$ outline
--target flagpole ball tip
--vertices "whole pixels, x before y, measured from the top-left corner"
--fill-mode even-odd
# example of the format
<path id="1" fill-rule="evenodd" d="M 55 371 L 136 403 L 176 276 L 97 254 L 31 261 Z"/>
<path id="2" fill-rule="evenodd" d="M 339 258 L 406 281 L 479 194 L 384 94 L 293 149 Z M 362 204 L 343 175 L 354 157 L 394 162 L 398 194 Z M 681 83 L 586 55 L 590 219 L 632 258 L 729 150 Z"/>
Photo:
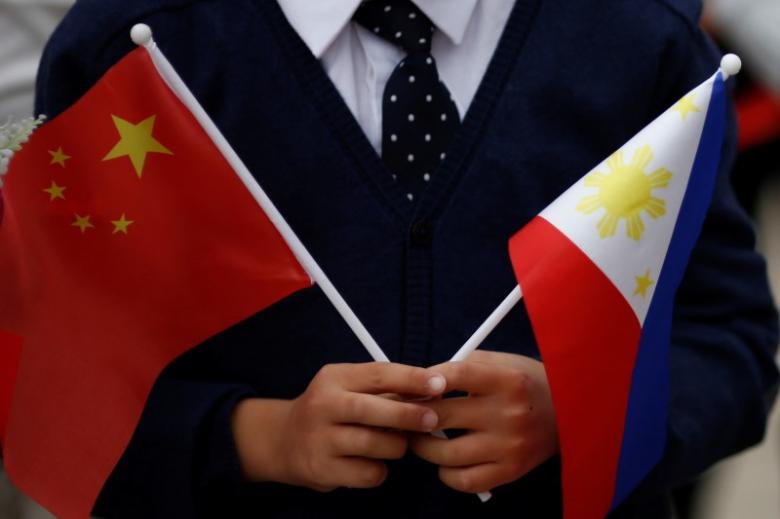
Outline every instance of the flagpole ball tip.
<path id="1" fill-rule="evenodd" d="M 152 30 L 148 25 L 144 24 L 137 24 L 132 27 L 130 35 L 132 40 L 136 45 L 143 46 L 147 45 L 152 39 Z"/>
<path id="2" fill-rule="evenodd" d="M 739 73 L 741 69 L 742 63 L 740 58 L 735 54 L 727 54 L 722 58 L 720 66 L 723 71 L 728 77 L 733 76 Z"/>

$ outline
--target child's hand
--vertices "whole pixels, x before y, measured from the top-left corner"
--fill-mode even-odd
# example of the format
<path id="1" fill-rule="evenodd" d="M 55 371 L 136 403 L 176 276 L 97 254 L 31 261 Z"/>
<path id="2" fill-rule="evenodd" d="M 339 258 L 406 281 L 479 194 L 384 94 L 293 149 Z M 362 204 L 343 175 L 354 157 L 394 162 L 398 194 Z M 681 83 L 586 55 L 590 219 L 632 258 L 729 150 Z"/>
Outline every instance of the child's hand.
<path id="1" fill-rule="evenodd" d="M 368 363 L 364 364 L 333 364 L 323 367 L 303 394 L 294 400 L 247 399 L 238 404 L 233 417 L 233 429 L 237 447 L 245 475 L 252 481 L 273 481 L 327 491 L 343 486 L 359 488 L 376 487 L 386 478 L 387 466 L 381 460 L 401 458 L 408 449 L 408 437 L 403 431 L 430 432 L 437 426 L 437 414 L 421 404 L 397 401 L 379 395 L 385 393 L 407 394 L 421 396 L 440 396 L 445 388 L 445 379 L 434 370 L 389 363 Z"/>
<path id="2" fill-rule="evenodd" d="M 438 429 L 468 429 L 468 433 L 458 438 L 450 440 L 439 439 L 429 435 L 416 435 L 411 439 L 410 448 L 420 457 L 440 466 L 439 473 L 442 482 L 454 489 L 471 493 L 487 491 L 497 486 L 514 481 L 555 454 L 558 449 L 556 422 L 546 375 L 542 363 L 530 358 L 512 354 L 483 351 L 476 351 L 467 361 L 442 364 L 433 368 L 447 379 L 448 391 L 459 390 L 469 392 L 468 397 L 446 399 L 425 403 L 439 415 Z"/>

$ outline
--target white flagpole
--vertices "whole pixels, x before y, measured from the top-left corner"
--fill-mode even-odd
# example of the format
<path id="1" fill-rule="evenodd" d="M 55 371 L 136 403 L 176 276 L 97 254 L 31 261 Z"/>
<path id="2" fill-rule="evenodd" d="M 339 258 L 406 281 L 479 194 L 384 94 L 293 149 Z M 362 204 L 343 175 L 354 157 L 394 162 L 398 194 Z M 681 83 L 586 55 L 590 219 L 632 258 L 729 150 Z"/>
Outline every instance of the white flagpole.
<path id="1" fill-rule="evenodd" d="M 312 279 L 319 286 L 374 360 L 378 362 L 389 362 L 389 359 L 351 309 L 252 175 L 164 55 L 158 49 L 152 37 L 151 27 L 144 24 L 136 24 L 131 31 L 131 37 L 134 43 L 146 48 L 162 77 L 201 125 L 283 237 L 302 266 Z M 522 298 L 522 292 L 518 284 L 482 324 L 452 358 L 451 362 L 465 360 L 485 339 Z M 482 502 L 488 501 L 492 496 L 490 492 L 477 493 Z M 441 438 L 447 438 L 442 431 L 433 434 Z"/>
<path id="2" fill-rule="evenodd" d="M 136 45 L 143 46 L 148 52 L 163 79 L 201 125 L 283 237 L 302 266 L 315 283 L 319 285 L 332 304 L 355 334 L 374 361 L 389 363 L 389 359 L 328 278 L 244 164 L 167 59 L 157 47 L 153 39 L 151 28 L 144 24 L 136 24 L 131 31 L 131 38 Z M 481 501 L 486 502 L 492 496 L 489 492 L 477 494 Z M 442 431 L 433 434 L 441 438 L 447 438 Z"/>
<path id="3" fill-rule="evenodd" d="M 136 24 L 131 31 L 131 37 L 134 43 L 145 48 L 149 53 L 161 76 L 198 121 L 283 237 L 302 266 L 314 282 L 318 284 L 333 305 L 355 334 L 375 362 L 390 362 L 388 358 L 330 281 L 278 210 L 254 178 L 170 63 L 158 49 L 152 37 L 151 28 L 144 24 Z M 477 496 L 484 502 L 491 498 L 490 493 L 481 493 Z M 441 438 L 446 438 L 443 432 L 439 431 L 433 434 Z"/>
<path id="4" fill-rule="evenodd" d="M 519 285 L 517 285 L 472 335 L 456 353 L 451 359 L 451 362 L 464 360 L 474 351 L 478 348 L 487 337 L 504 318 L 509 312 L 522 298 L 522 291 Z M 483 492 L 477 494 L 482 502 L 488 501 L 493 495 L 489 492 Z M 447 437 L 442 433 L 434 435 L 441 438 Z"/>
<path id="5" fill-rule="evenodd" d="M 474 351 L 478 348 L 487 337 L 504 318 L 509 312 L 522 298 L 522 292 L 521 287 L 517 285 L 472 335 L 456 353 L 450 361 L 463 361 Z"/>
<path id="6" fill-rule="evenodd" d="M 375 362 L 389 362 L 388 358 L 371 335 L 334 286 L 250 172 L 169 62 L 157 47 L 152 37 L 151 27 L 144 24 L 136 24 L 131 31 L 131 37 L 134 43 L 145 48 L 148 52 L 163 79 L 194 116 L 228 162 L 283 237 L 305 271 L 320 288 L 360 341 Z"/>

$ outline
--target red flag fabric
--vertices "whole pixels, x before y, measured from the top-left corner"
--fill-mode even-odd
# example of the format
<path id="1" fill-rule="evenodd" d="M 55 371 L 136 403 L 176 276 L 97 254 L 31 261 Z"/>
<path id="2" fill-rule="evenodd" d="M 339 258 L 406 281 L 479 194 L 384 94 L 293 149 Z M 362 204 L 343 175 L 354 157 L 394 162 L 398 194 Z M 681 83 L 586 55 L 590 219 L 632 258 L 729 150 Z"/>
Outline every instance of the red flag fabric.
<path id="1" fill-rule="evenodd" d="M 174 358 L 212 336 L 311 283 L 283 239 L 193 115 L 161 77 L 145 48 L 138 48 L 121 60 L 74 106 L 38 130 L 22 151 L 13 159 L 4 191 L 5 217 L 0 229 L 0 329 L 22 338 L 22 353 L 5 434 L 4 462 L 10 477 L 21 489 L 61 518 L 87 517 L 99 492 L 129 441 L 156 377 Z"/>
<path id="2" fill-rule="evenodd" d="M 21 350 L 22 340 L 17 336 L 0 330 L 0 454 L 1 454 L 5 438 L 11 402 L 21 355 Z"/>

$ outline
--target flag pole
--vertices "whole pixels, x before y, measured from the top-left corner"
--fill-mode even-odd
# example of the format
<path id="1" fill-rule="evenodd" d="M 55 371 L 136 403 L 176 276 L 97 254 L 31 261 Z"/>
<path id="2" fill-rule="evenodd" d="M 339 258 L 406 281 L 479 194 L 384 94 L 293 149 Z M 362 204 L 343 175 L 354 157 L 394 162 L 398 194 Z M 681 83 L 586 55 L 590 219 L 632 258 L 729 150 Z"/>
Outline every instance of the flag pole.
<path id="1" fill-rule="evenodd" d="M 282 236 L 305 271 L 320 288 L 337 311 L 348 325 L 374 361 L 389 363 L 389 359 L 326 275 L 239 157 L 167 59 L 157 47 L 154 41 L 151 28 L 144 24 L 136 24 L 131 31 L 131 38 L 134 43 L 146 49 L 163 79 L 200 124 L 203 129 L 211 139 Z"/>
<path id="2" fill-rule="evenodd" d="M 167 59 L 157 47 L 150 27 L 145 24 L 136 24 L 131 31 L 131 39 L 137 45 L 145 48 L 164 80 L 181 101 L 191 112 L 228 162 L 283 237 L 305 271 L 320 288 L 375 362 L 389 362 L 389 359 L 332 283 L 327 276 L 241 160 Z M 518 302 L 523 297 L 520 287 L 516 286 L 499 306 L 475 332 L 453 357 L 453 361 L 462 360 L 475 350 Z M 491 492 L 483 492 L 477 494 L 481 501 L 485 502 L 491 498 Z M 446 438 L 443 432 L 439 431 L 433 434 L 441 438 Z"/>
<path id="3" fill-rule="evenodd" d="M 522 298 L 523 294 L 520 286 L 516 285 L 513 289 L 490 315 L 455 354 L 450 361 L 463 361 L 473 352 L 478 348 L 487 337 L 506 316 L 509 312 Z"/>
<path id="4" fill-rule="evenodd" d="M 518 284 L 515 287 L 455 354 L 450 361 L 453 362 L 465 360 L 470 354 L 478 348 L 487 337 L 504 318 L 509 312 L 522 298 L 522 290 Z M 483 492 L 476 494 L 483 503 L 491 499 L 492 495 L 490 492 Z M 446 440 L 446 435 L 441 431 L 436 431 L 433 435 Z"/>

